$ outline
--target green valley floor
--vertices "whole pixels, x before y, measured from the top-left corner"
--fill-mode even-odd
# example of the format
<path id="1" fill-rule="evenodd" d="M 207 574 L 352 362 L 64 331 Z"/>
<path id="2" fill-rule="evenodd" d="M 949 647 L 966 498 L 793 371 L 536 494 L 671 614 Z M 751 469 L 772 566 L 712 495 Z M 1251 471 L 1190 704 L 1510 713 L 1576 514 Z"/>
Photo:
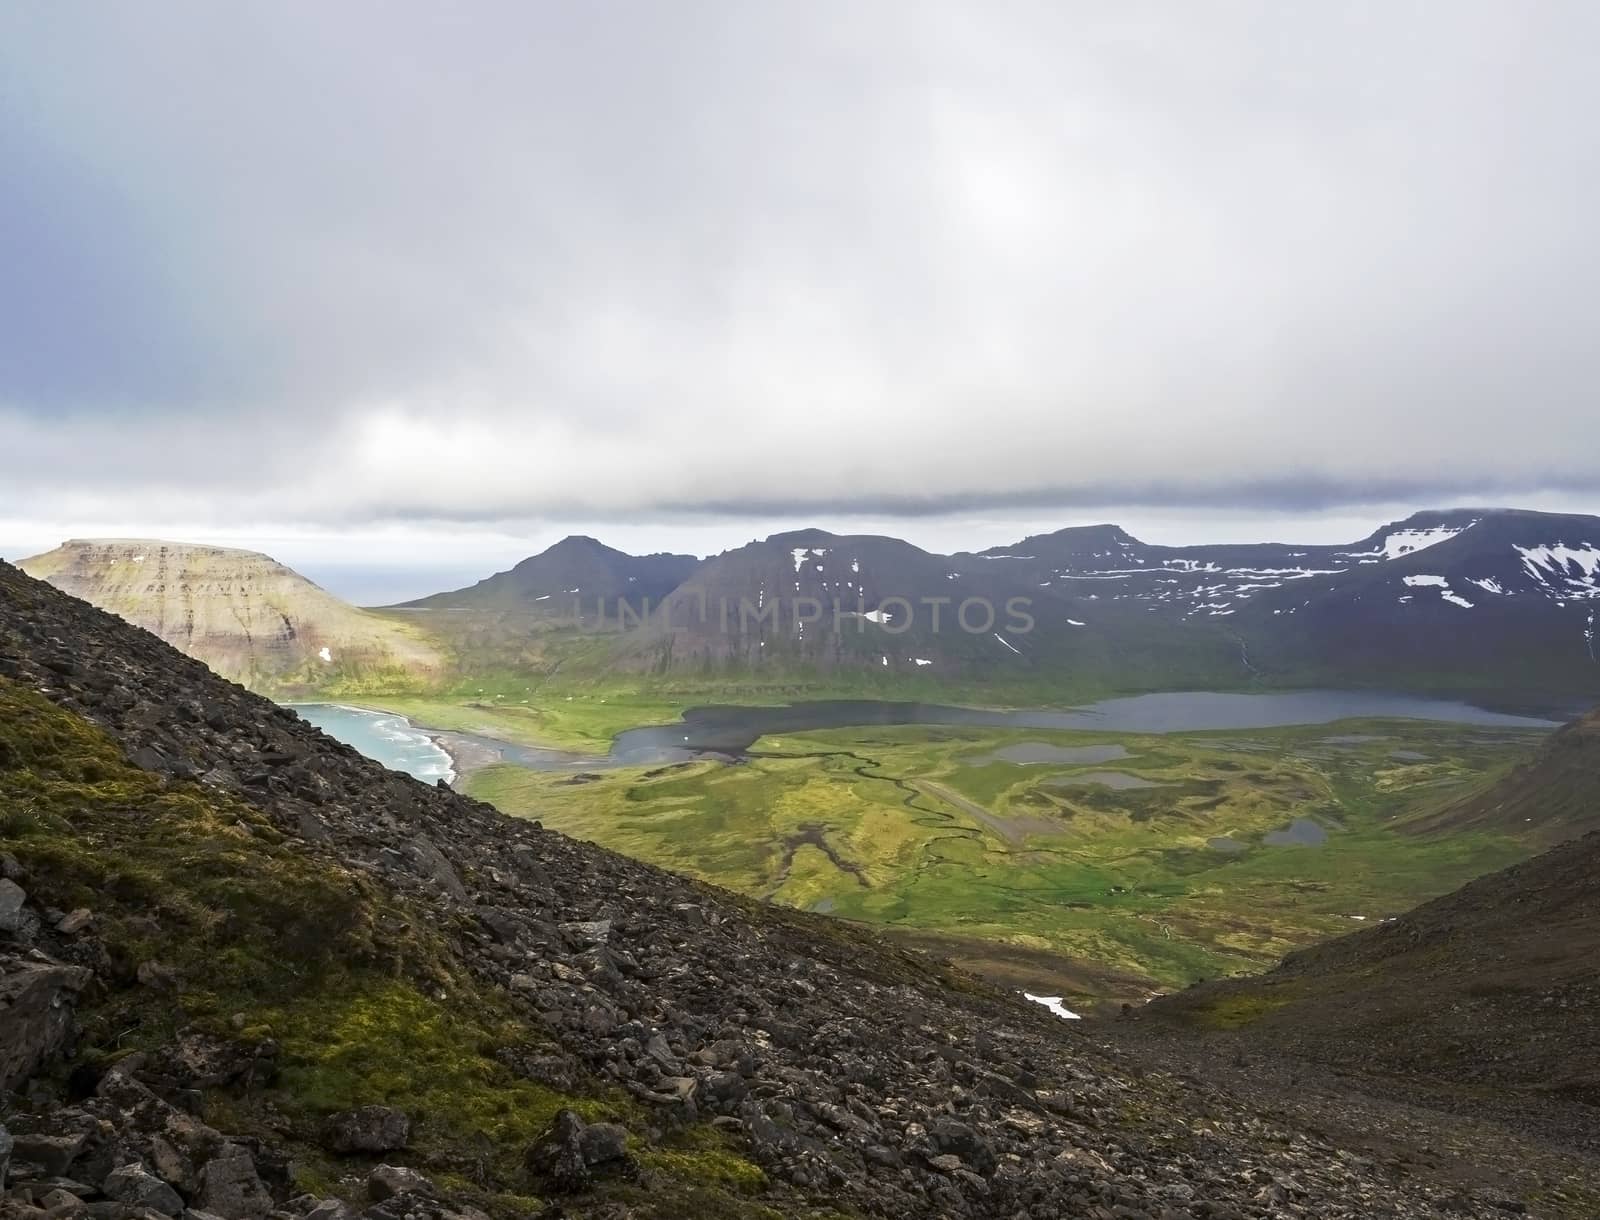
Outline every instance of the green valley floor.
<path id="1" fill-rule="evenodd" d="M 1461 831 L 1429 816 L 1522 760 L 1544 734 L 1414 721 L 1358 721 L 1302 728 L 1156 735 L 918 727 L 837 730 L 764 738 L 746 761 L 572 773 L 494 766 L 468 775 L 466 790 L 504 810 L 668 868 L 775 902 L 885 926 L 915 943 L 1027 989 L 1068 995 L 1080 1005 L 1138 999 L 1202 979 L 1262 969 L 1291 948 L 1383 919 L 1544 847 L 1531 830 L 1508 825 Z M 605 721 L 642 710 L 596 706 L 570 719 Z M 455 728 L 417 706 L 427 724 Z M 503 709 L 511 728 L 525 714 Z"/>

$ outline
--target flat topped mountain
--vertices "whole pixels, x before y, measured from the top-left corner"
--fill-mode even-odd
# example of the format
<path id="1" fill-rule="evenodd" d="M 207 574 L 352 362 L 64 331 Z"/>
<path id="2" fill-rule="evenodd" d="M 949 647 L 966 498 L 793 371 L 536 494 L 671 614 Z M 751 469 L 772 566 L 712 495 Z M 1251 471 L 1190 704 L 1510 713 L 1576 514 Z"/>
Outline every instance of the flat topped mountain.
<path id="1" fill-rule="evenodd" d="M 412 681 L 439 673 L 444 662 L 439 650 L 415 629 L 349 605 L 267 555 L 233 548 L 145 539 L 78 539 L 18 564 L 25 572 L 146 629 L 229 678 L 251 687 L 282 692 L 347 679 Z"/>
<path id="2" fill-rule="evenodd" d="M 646 598 L 655 603 L 677 586 L 699 562 L 694 556 L 660 553 L 642 556 L 630 555 L 586 536 L 574 534 L 507 570 L 489 577 L 467 588 L 436 594 L 403 604 L 408 608 L 516 611 L 572 615 L 574 604 L 585 605 L 592 611 L 598 600 L 614 603 L 619 597 L 641 607 Z"/>

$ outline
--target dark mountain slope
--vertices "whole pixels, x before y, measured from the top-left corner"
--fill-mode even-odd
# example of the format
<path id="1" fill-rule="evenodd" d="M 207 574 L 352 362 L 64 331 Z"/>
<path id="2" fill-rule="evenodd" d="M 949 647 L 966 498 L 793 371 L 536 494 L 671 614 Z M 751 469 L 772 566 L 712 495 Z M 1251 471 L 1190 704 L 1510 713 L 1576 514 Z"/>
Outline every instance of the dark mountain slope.
<path id="1" fill-rule="evenodd" d="M 1412 519 L 1413 537 L 1430 544 L 1405 551 L 1397 530 L 1347 554 L 1344 571 L 1263 592 L 1236 607 L 1236 628 L 1251 639 L 1258 665 L 1287 673 L 1332 669 L 1355 682 L 1390 683 L 1396 673 L 1419 676 L 1429 684 L 1470 688 L 1472 681 L 1506 690 L 1592 692 L 1600 690 L 1600 649 L 1597 645 L 1596 612 L 1600 605 L 1600 518 L 1508 510 L 1459 510 L 1438 518 Z"/>
<path id="2" fill-rule="evenodd" d="M 638 606 L 647 598 L 654 604 L 678 585 L 699 562 L 694 556 L 667 554 L 633 556 L 585 536 L 569 536 L 538 554 L 523 560 L 509 570 L 489 577 L 468 588 L 436 594 L 404 604 L 407 608 L 515 611 L 575 617 L 575 605 L 591 616 L 600 598 L 607 602 L 607 614 L 615 615 L 612 603 L 621 597 Z"/>
<path id="3" fill-rule="evenodd" d="M 1406 1082 L 1417 1095 L 1472 1111 L 1502 1107 L 1547 1116 L 1558 1106 L 1570 1138 L 1600 1148 L 1600 874 L 1600 833 L 1588 833 L 1518 866 L 1484 877 L 1388 923 L 1294 953 L 1268 975 L 1207 985 L 1155 1002 L 1150 1014 L 1212 1028 L 1232 1028 L 1253 1047 L 1271 1046 L 1347 1072 Z M 1494 826 L 1507 817 L 1547 818 L 1553 829 L 1577 830 L 1593 823 L 1600 805 L 1600 773 L 1594 766 L 1596 716 L 1558 733 L 1534 762 L 1494 787 L 1430 818 L 1432 825 Z"/>
<path id="4" fill-rule="evenodd" d="M 11 1209 L 21 1216 L 53 1190 L 106 1199 L 97 1216 L 142 1215 L 122 1199 L 175 1215 L 187 1204 L 225 1216 L 349 1214 L 325 1197 L 370 1195 L 369 1217 L 507 1215 L 582 1217 L 880 1216 L 1201 1218 L 1496 1216 L 1495 1200 L 1348 1156 L 1310 1132 L 1285 1128 L 1204 1083 L 1151 1074 L 1044 1012 L 825 918 L 759 906 L 501 816 L 485 805 L 386 771 L 141 632 L 0 564 L 0 812 L 7 879 L 0 892 L 0 991 L 23 999 L 0 1025 L 6 1087 L 25 1087 L 4 1109 Z M 59 1045 L 74 1012 L 83 1037 Z"/>
<path id="5" fill-rule="evenodd" d="M 622 668 L 717 671 L 731 668 L 795 674 L 857 670 L 867 681 L 877 677 L 980 683 L 996 689 L 1049 685 L 1068 673 L 1079 691 L 1149 681 L 1167 685 L 1204 684 L 1222 670 L 1238 670 L 1238 645 L 1222 633 L 1155 624 L 1068 591 L 1040 588 L 1028 567 L 967 556 L 941 557 L 894 538 L 807 530 L 780 534 L 716 556 L 698 567 L 661 606 L 647 628 L 616 645 L 612 660 Z"/>
<path id="6" fill-rule="evenodd" d="M 732 661 L 771 668 L 865 666 L 909 672 L 926 669 L 942 676 L 960 668 L 982 667 L 1001 673 L 1027 665 L 1028 633 L 1006 610 L 1006 599 L 1028 591 L 1016 582 L 965 580 L 946 559 L 894 538 L 867 535 L 839 536 L 817 529 L 775 535 L 717 556 L 700 565 L 660 607 L 645 634 L 631 642 L 621 655 L 647 658 L 652 665 L 702 666 Z M 959 606 L 970 599 L 966 627 L 957 621 Z M 934 608 L 922 599 L 940 599 L 938 624 L 934 623 Z"/>
<path id="7" fill-rule="evenodd" d="M 1600 712 L 1594 712 L 1561 728 L 1541 746 L 1536 757 L 1472 797 L 1410 820 L 1407 826 L 1423 833 L 1457 830 L 1534 830 L 1543 842 L 1553 845 L 1600 829 Z"/>

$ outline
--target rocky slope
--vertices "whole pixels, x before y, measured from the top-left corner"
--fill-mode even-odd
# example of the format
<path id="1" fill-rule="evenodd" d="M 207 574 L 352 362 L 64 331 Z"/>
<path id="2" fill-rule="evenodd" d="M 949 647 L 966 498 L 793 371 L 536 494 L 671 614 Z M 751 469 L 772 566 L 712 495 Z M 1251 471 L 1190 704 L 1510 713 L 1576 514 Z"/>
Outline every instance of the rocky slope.
<path id="1" fill-rule="evenodd" d="M 383 769 L 129 626 L 0 563 L 0 993 L 10 1006 L 0 1028 L 3 1207 L 16 1216 L 341 1216 L 752 1217 L 924 1216 L 1128 1220 L 1493 1216 L 1525 1206 L 1494 1185 L 1465 1185 L 1351 1152 L 1202 1080 L 1148 1066 L 1045 1011 L 823 917 L 761 906 L 612 855 Z"/>
<path id="2" fill-rule="evenodd" d="M 255 689 L 284 693 L 334 686 L 406 686 L 437 677 L 445 663 L 438 649 L 414 628 L 350 606 L 265 554 L 228 548 L 153 540 L 70 540 L 54 550 L 20 562 L 22 570 L 144 628 L 228 678 Z"/>

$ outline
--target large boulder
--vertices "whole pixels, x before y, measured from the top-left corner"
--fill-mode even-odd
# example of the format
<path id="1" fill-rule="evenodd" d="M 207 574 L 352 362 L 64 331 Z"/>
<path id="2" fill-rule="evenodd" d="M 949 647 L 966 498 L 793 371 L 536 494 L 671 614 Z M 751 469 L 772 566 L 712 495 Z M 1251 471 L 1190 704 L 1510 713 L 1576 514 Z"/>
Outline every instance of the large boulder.
<path id="1" fill-rule="evenodd" d="M 15 1090 L 62 1048 L 74 1029 L 74 997 L 90 982 L 90 971 L 77 967 L 0 956 L 0 1091 Z"/>
<path id="2" fill-rule="evenodd" d="M 550 1129 L 529 1149 L 526 1160 L 529 1171 L 553 1193 L 562 1194 L 582 1193 L 591 1185 L 595 1169 L 605 1169 L 630 1178 L 638 1168 L 627 1150 L 628 1131 L 619 1125 L 608 1123 L 587 1124 L 573 1110 L 563 1109 L 556 1116 Z"/>
<path id="3" fill-rule="evenodd" d="M 404 1149 L 409 1141 L 411 1124 L 405 1112 L 389 1107 L 370 1105 L 332 1116 L 325 1127 L 323 1143 L 333 1151 L 343 1153 L 380 1153 Z"/>
<path id="4" fill-rule="evenodd" d="M 228 1143 L 201 1169 L 196 1202 L 199 1208 L 235 1220 L 260 1220 L 274 1207 L 272 1198 L 259 1178 L 254 1160 L 249 1151 L 240 1144 Z"/>
<path id="5" fill-rule="evenodd" d="M 126 1204 L 131 1208 L 156 1212 L 169 1217 L 180 1217 L 184 1211 L 184 1201 L 172 1187 L 135 1162 L 117 1167 L 108 1174 L 101 1187 L 103 1193 L 110 1199 Z"/>

